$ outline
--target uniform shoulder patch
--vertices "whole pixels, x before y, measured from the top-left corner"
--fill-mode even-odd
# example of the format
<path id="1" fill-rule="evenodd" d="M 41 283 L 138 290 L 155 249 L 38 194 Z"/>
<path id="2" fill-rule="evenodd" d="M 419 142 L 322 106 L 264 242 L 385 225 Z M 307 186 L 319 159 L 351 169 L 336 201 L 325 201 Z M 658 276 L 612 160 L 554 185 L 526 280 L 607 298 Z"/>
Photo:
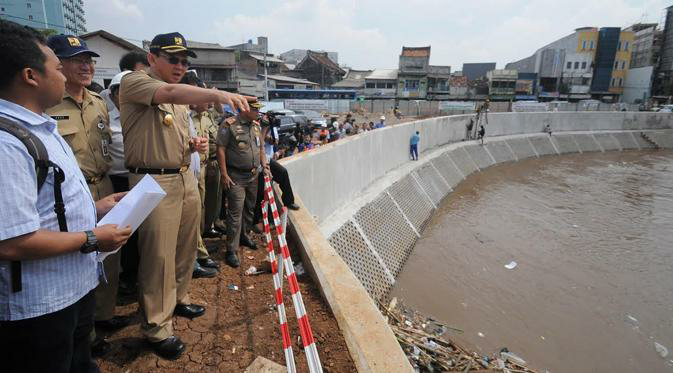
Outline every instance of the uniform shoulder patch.
<path id="1" fill-rule="evenodd" d="M 231 126 L 235 124 L 236 122 L 236 118 L 234 117 L 228 117 L 230 118 L 226 118 L 223 122 L 223 124 L 227 126 Z"/>

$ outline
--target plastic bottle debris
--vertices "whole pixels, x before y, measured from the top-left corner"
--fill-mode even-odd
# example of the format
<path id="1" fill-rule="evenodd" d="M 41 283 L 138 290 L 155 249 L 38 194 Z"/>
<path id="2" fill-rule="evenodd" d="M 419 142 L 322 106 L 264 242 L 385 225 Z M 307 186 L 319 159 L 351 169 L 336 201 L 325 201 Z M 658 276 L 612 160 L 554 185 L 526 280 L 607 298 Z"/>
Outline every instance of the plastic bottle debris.
<path id="1" fill-rule="evenodd" d="M 658 353 L 660 357 L 665 358 L 667 357 L 669 352 L 667 348 L 664 346 L 656 342 L 654 343 L 656 352 Z"/>
<path id="2" fill-rule="evenodd" d="M 303 263 L 298 263 L 294 265 L 294 270 L 297 276 L 301 276 L 301 275 L 305 274 L 305 270 L 303 266 Z"/>
<path id="3" fill-rule="evenodd" d="M 463 348 L 442 335 L 447 331 L 464 332 L 459 329 L 443 325 L 430 317 L 426 317 L 406 307 L 395 298 L 387 305 L 379 304 L 382 311 L 415 372 L 456 372 L 489 371 L 504 373 L 535 373 L 535 371 L 520 364 L 526 364 L 523 359 L 510 352 L 505 348 L 490 356 L 482 355 Z M 484 333 L 478 332 L 479 337 L 485 337 Z"/>
<path id="4" fill-rule="evenodd" d="M 239 287 L 233 284 L 229 284 L 228 287 L 229 290 L 238 291 L 239 289 Z"/>
<path id="5" fill-rule="evenodd" d="M 510 269 L 511 270 L 517 267 L 517 262 L 513 261 L 512 261 L 504 266 L 506 269 Z"/>
<path id="6" fill-rule="evenodd" d="M 250 266 L 244 273 L 244 274 L 249 276 L 257 274 L 257 268 L 254 266 Z"/>
<path id="7" fill-rule="evenodd" d="M 485 336 L 482 332 L 478 332 L 478 336 L 482 338 L 486 337 Z"/>
<path id="8" fill-rule="evenodd" d="M 509 361 L 520 366 L 525 366 L 527 362 L 513 353 L 509 352 L 501 352 L 501 358 L 506 361 Z"/>

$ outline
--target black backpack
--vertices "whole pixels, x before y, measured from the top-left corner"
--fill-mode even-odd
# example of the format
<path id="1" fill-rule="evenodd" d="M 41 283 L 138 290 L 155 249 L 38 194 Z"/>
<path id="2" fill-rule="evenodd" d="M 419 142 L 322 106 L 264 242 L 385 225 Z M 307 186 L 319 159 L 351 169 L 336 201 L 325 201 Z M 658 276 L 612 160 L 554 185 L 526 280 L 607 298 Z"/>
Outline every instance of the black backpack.
<path id="1" fill-rule="evenodd" d="M 0 117 L 0 130 L 8 133 L 14 136 L 22 142 L 34 160 L 37 179 L 37 188 L 38 194 L 45 182 L 50 168 L 54 169 L 54 194 L 55 198 L 54 209 L 59 225 L 60 231 L 64 232 L 68 231 L 65 213 L 65 208 L 62 196 L 61 185 L 65 178 L 64 173 L 61 168 L 49 160 L 48 152 L 41 140 L 30 131 L 26 129 L 22 126 L 4 117 Z M 22 288 L 21 279 L 21 261 L 11 261 L 12 292 L 20 292 Z"/>

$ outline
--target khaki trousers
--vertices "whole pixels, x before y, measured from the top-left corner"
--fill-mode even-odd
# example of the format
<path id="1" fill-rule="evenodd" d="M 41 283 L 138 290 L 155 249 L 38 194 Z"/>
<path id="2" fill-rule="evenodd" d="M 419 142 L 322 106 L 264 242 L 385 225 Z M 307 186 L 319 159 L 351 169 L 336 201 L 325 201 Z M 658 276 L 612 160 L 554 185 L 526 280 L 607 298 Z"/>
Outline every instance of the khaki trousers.
<path id="1" fill-rule="evenodd" d="M 205 219 L 204 214 L 204 203 L 206 191 L 205 188 L 205 178 L 206 166 L 203 162 L 200 167 L 200 171 L 198 183 L 198 188 L 200 199 L 201 211 L 199 228 L 197 248 L 197 259 L 205 259 L 209 257 L 209 254 L 202 238 L 202 233 L 204 230 L 204 223 Z"/>
<path id="2" fill-rule="evenodd" d="M 257 192 L 258 175 L 256 171 L 254 174 L 247 173 L 245 176 L 239 172 L 229 169 L 227 174 L 231 177 L 235 184 L 228 189 L 227 196 L 228 205 L 227 210 L 227 236 L 226 245 L 227 251 L 236 252 L 239 246 L 240 236 L 241 232 L 251 229 L 253 222 L 253 218 Z"/>
<path id="3" fill-rule="evenodd" d="M 103 265 L 107 283 L 101 281 L 95 291 L 95 310 L 94 319 L 98 321 L 103 320 L 108 320 L 113 317 L 116 304 L 120 267 L 121 252 L 118 252 L 109 256 L 103 261 Z M 92 197 L 97 201 L 113 193 L 113 186 L 107 174 L 99 183 L 93 184 L 88 184 Z"/>
<path id="4" fill-rule="evenodd" d="M 138 277 L 139 285 L 139 303 L 143 320 L 141 329 L 146 338 L 153 342 L 161 341 L 173 335 L 172 317 L 176 304 L 190 304 L 188 292 L 195 259 L 201 209 L 196 178 L 191 170 L 177 174 L 165 175 L 151 175 L 167 194 L 138 229 L 139 237 L 138 243 L 140 260 Z M 144 175 L 129 174 L 129 183 L 131 187 L 137 184 Z"/>

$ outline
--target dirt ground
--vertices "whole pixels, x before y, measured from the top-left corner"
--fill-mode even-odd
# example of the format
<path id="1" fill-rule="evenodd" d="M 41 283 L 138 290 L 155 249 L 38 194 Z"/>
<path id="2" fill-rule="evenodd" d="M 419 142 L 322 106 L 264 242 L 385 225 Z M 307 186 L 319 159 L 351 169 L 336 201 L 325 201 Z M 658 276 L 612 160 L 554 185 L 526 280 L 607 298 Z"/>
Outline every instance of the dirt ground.
<path id="1" fill-rule="evenodd" d="M 268 273 L 252 276 L 244 276 L 244 271 L 253 265 L 258 268 L 269 268 L 265 260 L 267 252 L 261 235 L 253 234 L 258 250 L 245 249 L 240 252 L 241 265 L 237 270 L 224 265 L 224 247 L 210 256 L 221 264 L 220 272 L 216 278 L 192 280 L 190 293 L 193 302 L 207 307 L 205 315 L 192 320 L 179 317 L 173 319 L 175 332 L 187 345 L 186 351 L 178 360 L 172 361 L 160 359 L 147 346 L 139 331 L 140 317 L 137 303 L 133 297 L 121 298 L 123 305 L 117 307 L 117 314 L 133 316 L 133 324 L 106 337 L 113 347 L 97 361 L 102 372 L 153 372 L 159 370 L 163 372 L 243 372 L 258 355 L 285 366 L 277 312 L 275 306 L 272 276 Z M 318 289 L 308 274 L 298 276 L 300 288 L 321 360 L 325 372 L 355 372 L 355 368 L 333 314 L 321 297 Z M 284 301 L 293 343 L 293 351 L 298 372 L 308 372 L 305 355 L 299 338 L 300 334 L 288 286 L 284 280 Z M 207 240 L 207 245 L 223 246 L 225 240 Z M 296 265 L 299 260 L 299 253 L 292 253 Z M 238 290 L 229 290 L 229 285 L 238 285 Z"/>

